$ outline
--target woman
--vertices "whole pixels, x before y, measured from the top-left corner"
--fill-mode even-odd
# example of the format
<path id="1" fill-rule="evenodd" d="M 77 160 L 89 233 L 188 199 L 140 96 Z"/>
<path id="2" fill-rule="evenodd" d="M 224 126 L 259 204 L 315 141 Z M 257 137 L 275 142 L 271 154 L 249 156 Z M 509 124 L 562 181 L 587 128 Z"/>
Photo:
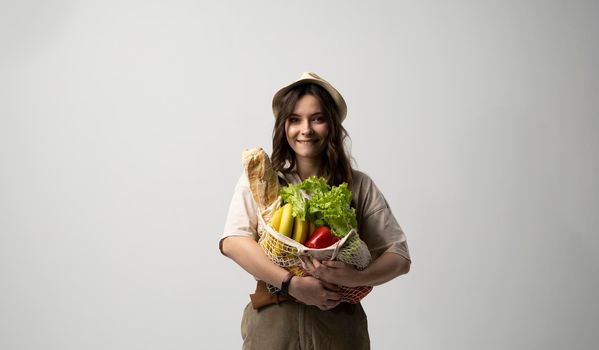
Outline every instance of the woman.
<path id="1" fill-rule="evenodd" d="M 383 196 L 371 179 L 363 173 L 351 168 L 349 155 L 343 144 L 347 134 L 341 123 L 345 118 L 347 109 L 344 99 L 334 87 L 314 73 L 304 73 L 299 80 L 279 90 L 273 98 L 273 112 L 276 118 L 273 133 L 272 164 L 282 183 L 298 183 L 311 176 L 323 176 L 331 186 L 347 182 L 353 195 L 353 203 L 356 210 L 360 237 L 368 246 L 373 260 L 366 269 L 359 271 L 353 266 L 337 261 L 321 261 L 303 258 L 303 267 L 310 275 L 304 277 L 290 276 L 288 271 L 270 261 L 257 242 L 257 210 L 249 189 L 247 179 L 242 175 L 236 187 L 220 244 L 222 253 L 232 259 L 258 280 L 258 286 L 250 304 L 245 307 L 242 323 L 242 334 L 245 349 L 370 349 L 370 344 L 365 314 L 360 304 L 340 303 L 340 287 L 376 286 L 408 272 L 410 267 L 410 258 L 405 236 Z M 266 283 L 286 290 L 290 298 L 270 295 L 265 288 Z"/>

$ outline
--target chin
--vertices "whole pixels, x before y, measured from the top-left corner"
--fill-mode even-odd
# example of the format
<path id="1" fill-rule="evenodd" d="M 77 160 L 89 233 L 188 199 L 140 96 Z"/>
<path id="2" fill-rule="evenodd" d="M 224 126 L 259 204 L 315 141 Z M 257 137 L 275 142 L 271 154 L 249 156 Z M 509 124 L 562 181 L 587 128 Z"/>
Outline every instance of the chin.
<path id="1" fill-rule="evenodd" d="M 303 157 L 301 158 L 317 159 L 322 157 L 323 152 L 321 151 L 319 152 L 296 152 L 296 156 Z"/>

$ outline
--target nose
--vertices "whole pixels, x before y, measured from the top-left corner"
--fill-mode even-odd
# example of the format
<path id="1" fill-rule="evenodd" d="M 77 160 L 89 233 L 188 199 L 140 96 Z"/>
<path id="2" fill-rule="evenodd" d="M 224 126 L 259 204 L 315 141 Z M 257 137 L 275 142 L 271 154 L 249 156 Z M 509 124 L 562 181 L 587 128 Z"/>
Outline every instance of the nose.
<path id="1" fill-rule="evenodd" d="M 306 120 L 302 122 L 302 124 L 301 133 L 307 135 L 312 133 L 313 131 L 312 126 L 309 120 Z"/>

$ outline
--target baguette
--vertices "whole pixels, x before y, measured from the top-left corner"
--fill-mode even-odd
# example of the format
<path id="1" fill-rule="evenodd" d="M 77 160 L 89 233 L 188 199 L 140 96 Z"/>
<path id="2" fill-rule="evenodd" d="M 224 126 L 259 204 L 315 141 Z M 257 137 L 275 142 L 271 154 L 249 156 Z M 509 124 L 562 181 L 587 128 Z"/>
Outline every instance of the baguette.
<path id="1" fill-rule="evenodd" d="M 279 197 L 279 184 L 277 175 L 272 167 L 269 157 L 262 148 L 252 148 L 254 149 L 244 150 L 242 154 L 242 163 L 248 178 L 250 190 L 255 201 L 262 212 L 274 202 Z"/>

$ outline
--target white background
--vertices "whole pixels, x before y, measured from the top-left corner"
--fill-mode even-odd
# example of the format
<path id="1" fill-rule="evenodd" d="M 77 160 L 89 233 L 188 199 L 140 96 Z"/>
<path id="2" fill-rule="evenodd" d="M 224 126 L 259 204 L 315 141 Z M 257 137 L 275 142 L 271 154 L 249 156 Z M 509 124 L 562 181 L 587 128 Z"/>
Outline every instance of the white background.
<path id="1" fill-rule="evenodd" d="M 234 185 L 241 172 L 241 150 L 260 145 L 270 152 L 273 118 L 270 110 L 271 96 L 281 86 L 298 78 L 303 71 L 313 70 L 332 82 L 346 98 L 350 110 L 345 125 L 353 140 L 352 152 L 360 169 L 370 174 L 385 194 L 408 237 L 413 262 L 410 274 L 377 288 L 364 300 L 374 349 L 591 349 L 599 347 L 599 229 L 599 68 L 599 4 L 595 1 L 194 1 L 0 1 L 0 349 L 240 349 L 239 326 L 242 310 L 255 286 L 251 277 L 216 249 Z"/>

